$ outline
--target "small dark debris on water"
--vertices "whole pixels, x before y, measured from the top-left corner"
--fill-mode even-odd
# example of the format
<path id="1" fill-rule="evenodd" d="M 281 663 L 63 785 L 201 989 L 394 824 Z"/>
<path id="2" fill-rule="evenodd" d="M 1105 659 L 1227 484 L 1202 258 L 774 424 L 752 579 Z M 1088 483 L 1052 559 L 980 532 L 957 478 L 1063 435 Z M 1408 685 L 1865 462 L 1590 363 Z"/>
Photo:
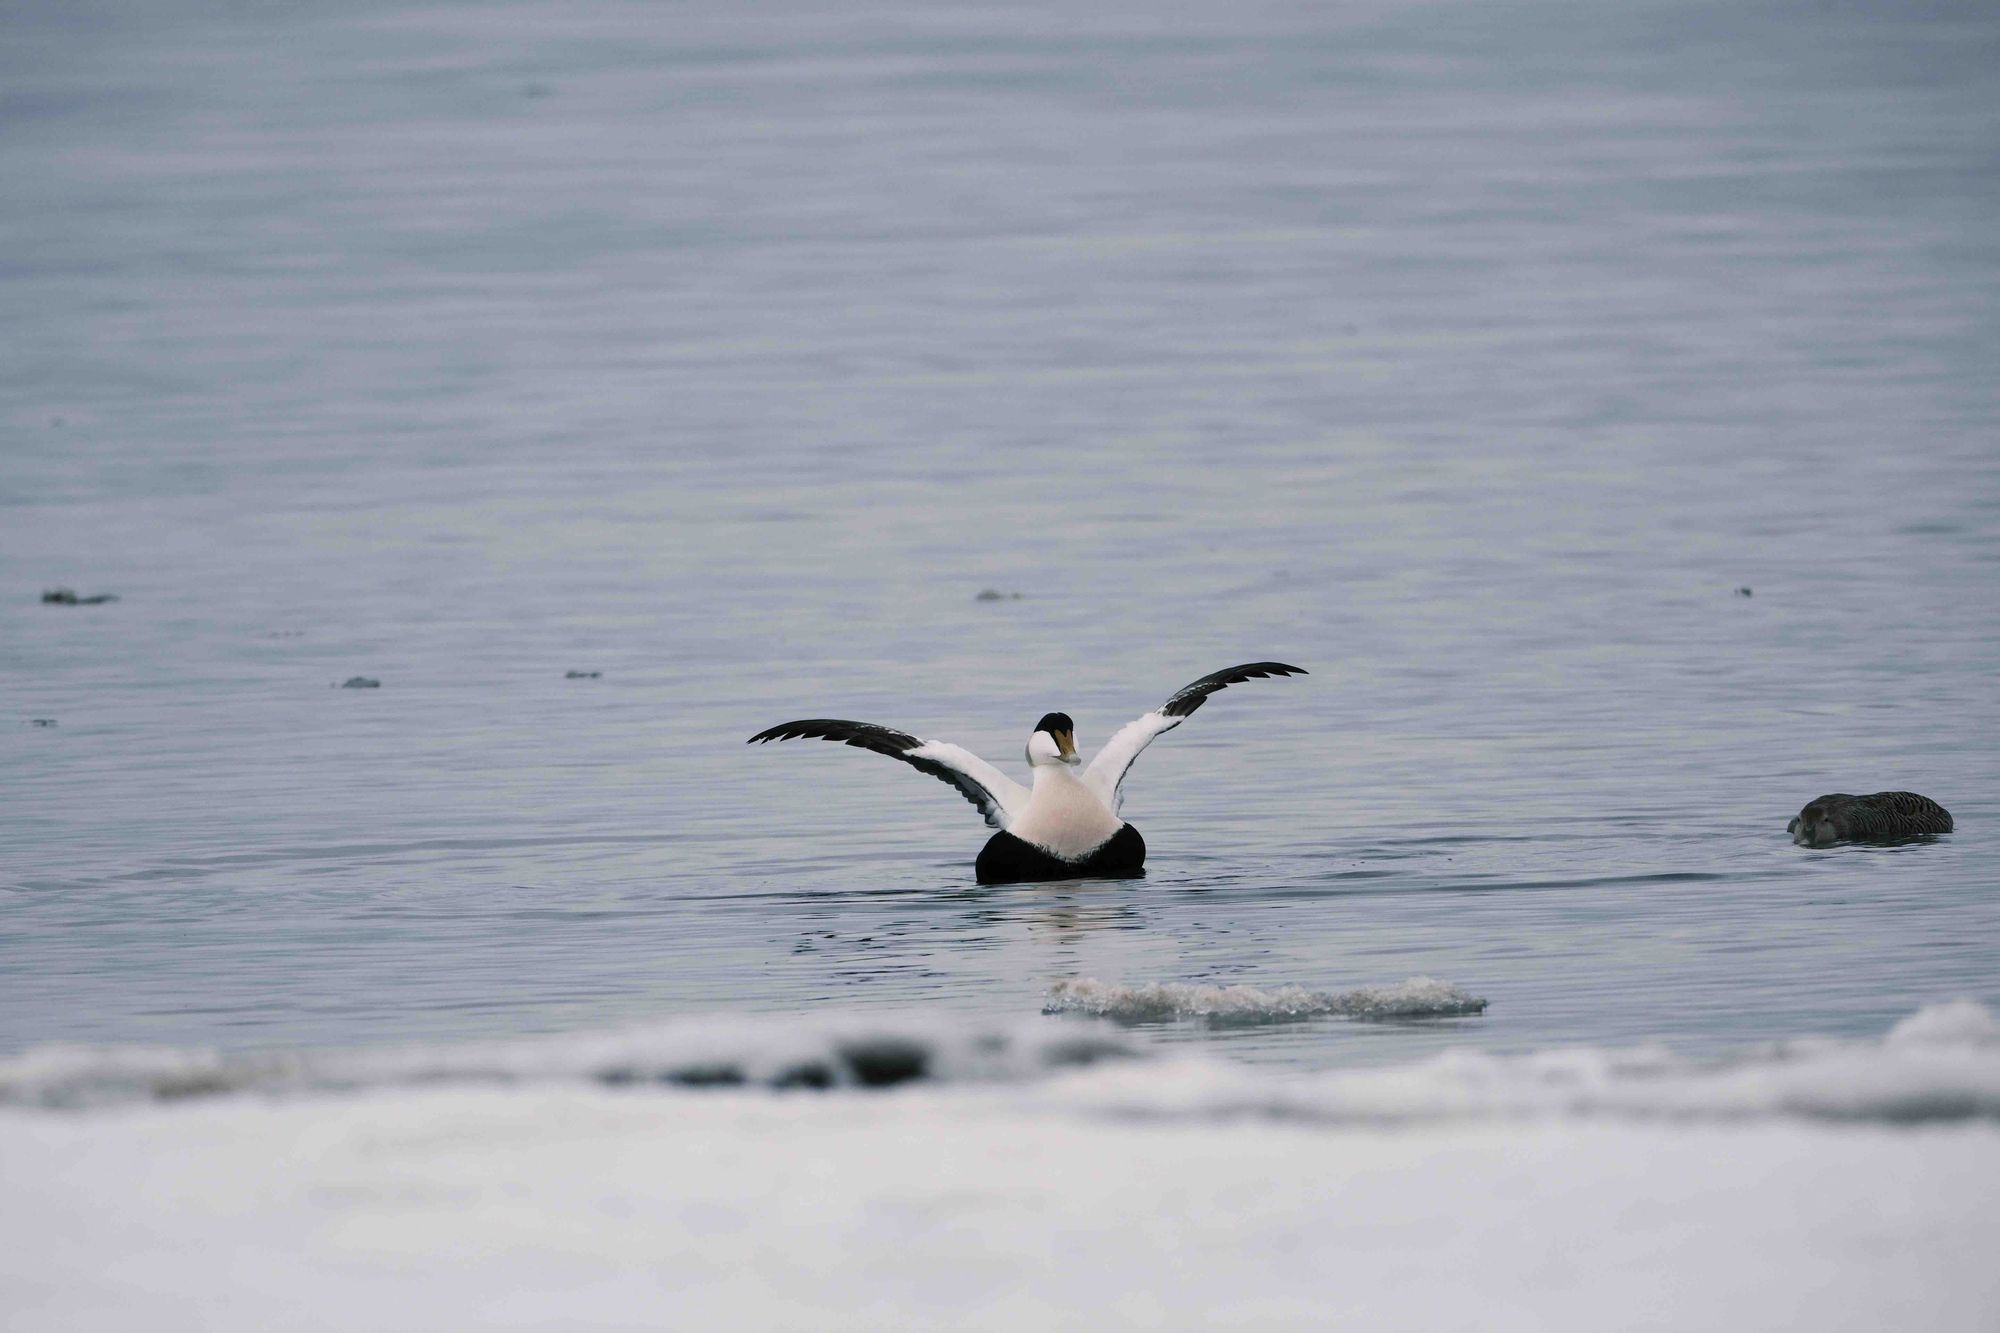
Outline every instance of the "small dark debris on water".
<path id="1" fill-rule="evenodd" d="M 99 605 L 117 601 L 118 597 L 113 594 L 96 594 L 89 596 L 81 596 L 72 589 L 64 587 L 43 590 L 41 597 L 42 604 L 72 606 Z"/>
<path id="2" fill-rule="evenodd" d="M 975 601 L 982 602 L 993 602 L 1009 600 L 1022 600 L 1021 592 L 1004 593 L 999 590 L 991 588 L 981 590 L 975 597 Z"/>
<path id="3" fill-rule="evenodd" d="M 567 670 L 565 674 L 565 679 L 577 680 L 582 679 L 600 679 L 603 672 L 595 670 L 586 671 L 582 670 Z"/>
<path id="4" fill-rule="evenodd" d="M 347 689 L 373 689 L 380 688 L 381 683 L 379 679 L 356 675 L 349 678 L 339 684 L 338 688 Z"/>
<path id="5" fill-rule="evenodd" d="M 1753 596 L 1753 590 L 1748 586 L 1738 586 L 1735 590 L 1735 596 L 1742 598 L 1749 598 Z"/>
<path id="6" fill-rule="evenodd" d="M 31 726 L 39 728 L 52 728 L 58 725 L 57 719 L 51 718 L 33 718 L 29 720 Z"/>

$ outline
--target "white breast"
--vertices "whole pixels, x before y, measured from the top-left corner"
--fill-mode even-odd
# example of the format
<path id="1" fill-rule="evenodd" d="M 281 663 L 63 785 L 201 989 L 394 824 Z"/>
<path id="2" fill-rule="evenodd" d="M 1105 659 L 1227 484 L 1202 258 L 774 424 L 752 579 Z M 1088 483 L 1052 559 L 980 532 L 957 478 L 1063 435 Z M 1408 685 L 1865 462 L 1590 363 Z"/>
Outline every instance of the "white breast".
<path id="1" fill-rule="evenodd" d="M 1123 824 L 1107 805 L 1066 767 L 1044 765 L 1035 767 L 1033 788 L 1025 811 L 1008 825 L 1008 832 L 1065 860 L 1081 860 L 1108 840 Z"/>

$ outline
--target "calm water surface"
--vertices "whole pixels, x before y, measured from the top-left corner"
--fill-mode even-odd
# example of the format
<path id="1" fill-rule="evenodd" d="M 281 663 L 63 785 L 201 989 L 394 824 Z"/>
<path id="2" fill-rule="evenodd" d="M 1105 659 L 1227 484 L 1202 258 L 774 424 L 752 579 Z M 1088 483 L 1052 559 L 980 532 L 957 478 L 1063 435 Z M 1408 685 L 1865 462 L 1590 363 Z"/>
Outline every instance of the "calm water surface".
<path id="1" fill-rule="evenodd" d="M 1747 3 L 745 7 L 579 4 L 252 7 L 174 4 L 8 6 L 0 77 L 0 1051 L 53 1041 L 330 1046 L 590 1027 L 696 1012 L 903 1006 L 1017 1020 L 1060 978 L 1341 988 L 1429 974 L 1490 998 L 1481 1019 L 1154 1030 L 1244 1057 L 1318 1066 L 1478 1046 L 1665 1039 L 1698 1050 L 1805 1032 L 1874 1033 L 1927 1000 L 2000 997 L 2000 229 L 2000 22 L 1987 6 Z M 1144 881 L 983 888 L 970 869 L 986 831 L 950 790 L 879 758 L 819 744 L 746 749 L 751 732 L 794 716 L 856 716 L 967 744 L 1012 770 L 1037 715 L 1070 711 L 1085 749 L 1195 675 L 1270 656 L 1314 674 L 1231 689 L 1138 762 L 1125 809 L 1153 848 Z M 1897 786 L 1941 799 L 1962 831 L 1930 846 L 1803 852 L 1782 831 L 1808 797 Z M 121 597 L 100 608 L 39 605 L 56 584 Z"/>

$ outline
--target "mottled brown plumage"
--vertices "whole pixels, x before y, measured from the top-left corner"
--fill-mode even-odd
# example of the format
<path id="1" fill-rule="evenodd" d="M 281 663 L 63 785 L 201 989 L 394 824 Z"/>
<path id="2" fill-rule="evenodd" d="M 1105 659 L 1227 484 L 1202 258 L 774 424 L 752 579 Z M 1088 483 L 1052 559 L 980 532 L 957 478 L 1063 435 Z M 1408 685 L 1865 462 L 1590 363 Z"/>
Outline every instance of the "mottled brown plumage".
<path id="1" fill-rule="evenodd" d="M 1861 796 L 1839 793 L 1824 795 L 1807 804 L 1787 826 L 1796 845 L 1824 848 L 1838 842 L 1892 842 L 1952 832 L 1953 818 L 1938 802 L 1908 791 L 1890 791 Z"/>

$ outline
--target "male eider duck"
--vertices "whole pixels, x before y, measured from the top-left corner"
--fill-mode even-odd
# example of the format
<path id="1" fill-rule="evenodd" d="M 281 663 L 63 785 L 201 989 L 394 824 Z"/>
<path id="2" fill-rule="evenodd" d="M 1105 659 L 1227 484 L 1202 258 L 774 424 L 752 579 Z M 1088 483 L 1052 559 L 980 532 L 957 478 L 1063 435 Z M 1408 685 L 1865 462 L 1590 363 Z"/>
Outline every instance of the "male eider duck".
<path id="1" fill-rule="evenodd" d="M 947 742 L 927 741 L 885 726 L 837 719 L 807 719 L 774 726 L 750 738 L 750 743 L 805 738 L 834 740 L 895 758 L 955 786 L 997 830 L 978 857 L 975 869 L 978 883 L 1041 881 L 1086 876 L 1127 876 L 1142 873 L 1146 848 L 1139 831 L 1120 819 L 1121 783 L 1134 760 L 1156 737 L 1180 725 L 1216 691 L 1253 679 L 1309 674 L 1302 669 L 1273 661 L 1239 665 L 1202 677 L 1172 694 L 1160 707 L 1117 730 L 1079 777 L 1071 770 L 1080 763 L 1071 717 L 1058 711 L 1042 716 L 1025 746 L 1033 784 L 1023 787 L 965 748 Z"/>
<path id="2" fill-rule="evenodd" d="M 1840 793 L 1824 795 L 1807 804 L 1787 825 L 1795 845 L 1825 848 L 1839 842 L 1896 842 L 1953 832 L 1952 815 L 1934 800 L 1904 790 L 1858 796 Z"/>

